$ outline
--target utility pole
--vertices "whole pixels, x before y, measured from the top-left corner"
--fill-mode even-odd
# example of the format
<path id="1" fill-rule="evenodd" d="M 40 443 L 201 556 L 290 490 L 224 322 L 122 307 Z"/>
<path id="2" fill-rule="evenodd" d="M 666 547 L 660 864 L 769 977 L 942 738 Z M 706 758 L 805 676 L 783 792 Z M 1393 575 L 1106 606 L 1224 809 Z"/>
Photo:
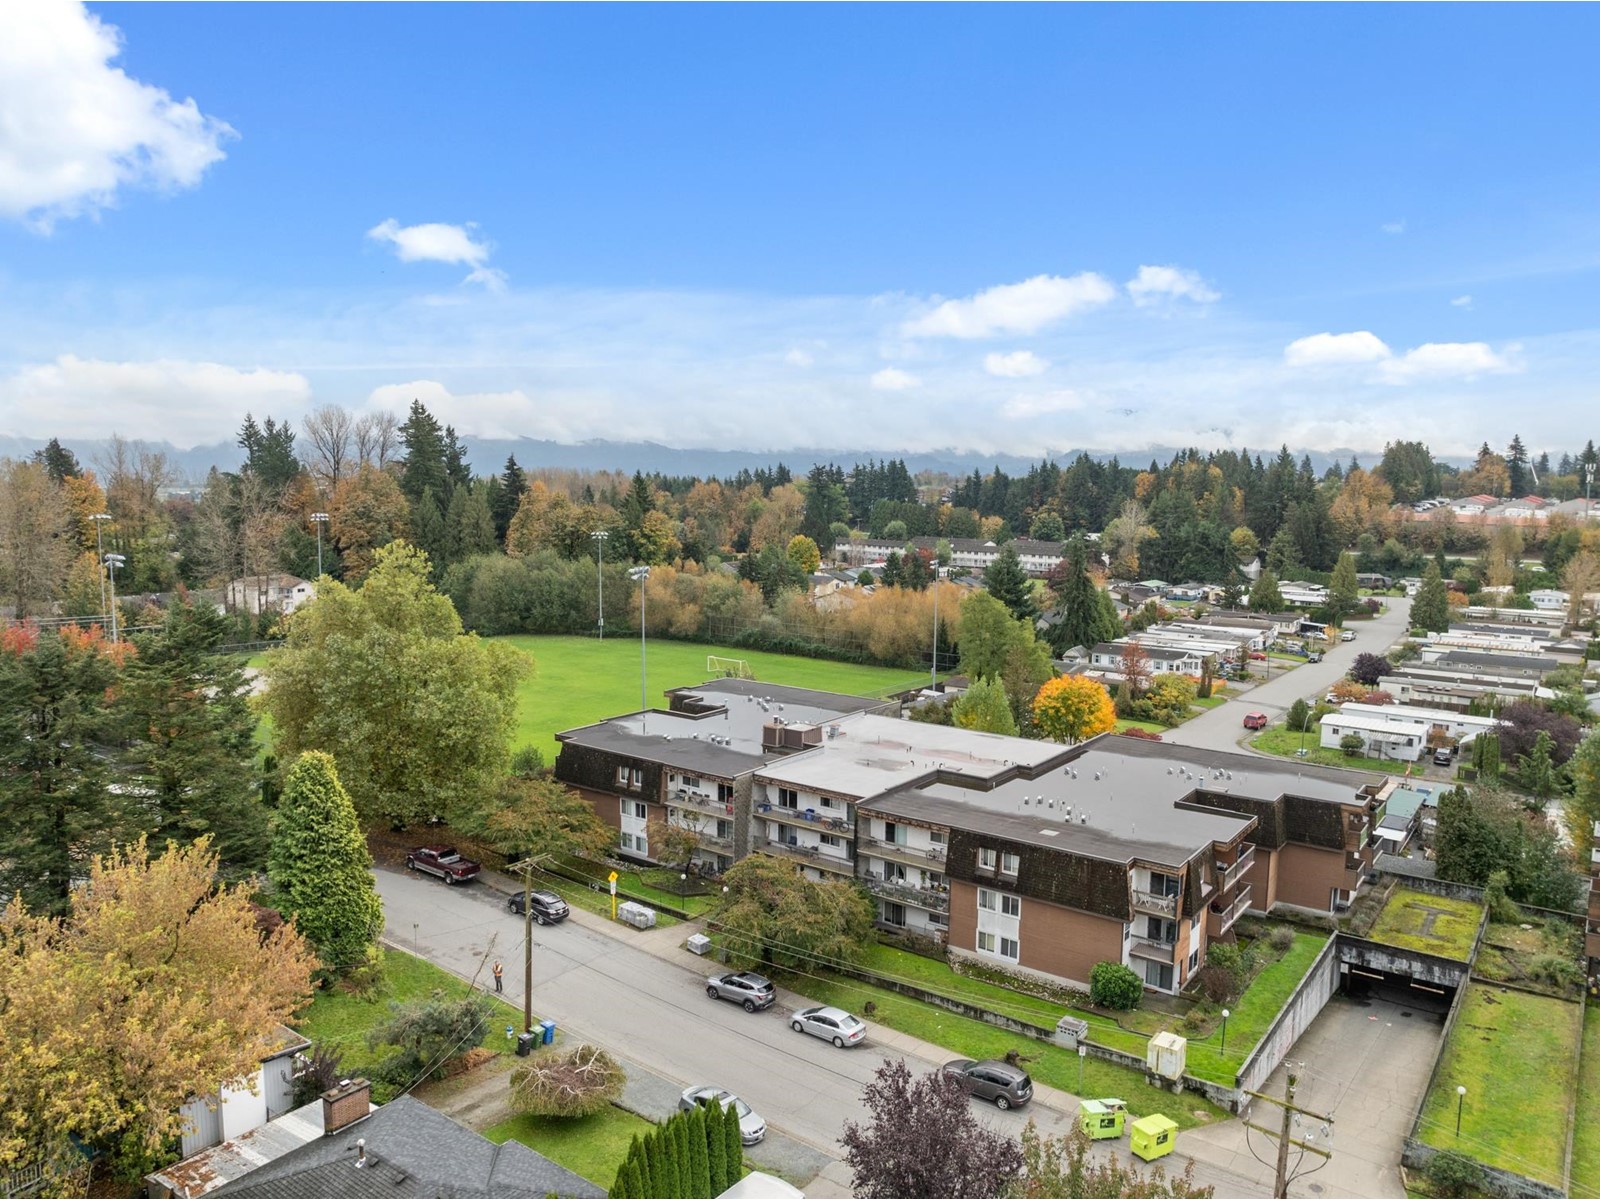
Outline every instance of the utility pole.
<path id="1" fill-rule="evenodd" d="M 1243 1120 L 1244 1126 L 1278 1140 L 1273 1196 L 1279 1200 L 1287 1197 L 1288 1186 L 1301 1172 L 1289 1173 L 1289 1146 L 1297 1146 L 1303 1153 L 1308 1152 L 1327 1160 L 1331 1158 L 1330 1152 L 1301 1140 L 1291 1137 L 1292 1125 L 1302 1116 L 1322 1126 L 1322 1137 L 1331 1140 L 1333 1117 L 1295 1106 L 1293 1102 L 1298 1077 L 1292 1069 L 1287 1077 L 1285 1094 L 1282 1099 L 1259 1092 L 1247 1091 L 1248 1095 L 1281 1107 L 1283 1111 L 1281 1127 L 1275 1130 Z M 1315 1133 L 1308 1132 L 1307 1139 L 1315 1138 Z"/>
<path id="2" fill-rule="evenodd" d="M 533 872 L 543 856 L 535 856 L 511 864 L 506 868 L 509 873 L 520 873 L 524 883 L 524 1032 L 531 1033 L 533 1026 L 532 994 L 533 971 L 532 946 L 533 915 L 531 899 Z"/>
<path id="3" fill-rule="evenodd" d="M 323 574 L 323 552 L 322 545 L 324 525 L 329 521 L 329 515 L 325 512 L 319 512 L 312 513 L 310 519 L 316 527 L 317 539 L 317 572 L 319 580 Z"/>

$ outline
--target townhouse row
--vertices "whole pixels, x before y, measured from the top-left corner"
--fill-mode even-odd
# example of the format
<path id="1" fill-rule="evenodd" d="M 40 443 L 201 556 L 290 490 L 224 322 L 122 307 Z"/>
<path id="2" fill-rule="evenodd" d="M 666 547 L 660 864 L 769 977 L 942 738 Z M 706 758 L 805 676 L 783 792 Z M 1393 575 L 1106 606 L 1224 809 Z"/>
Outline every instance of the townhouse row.
<path id="1" fill-rule="evenodd" d="M 1348 905 L 1370 861 L 1372 836 L 1392 781 L 1387 777 L 1106 735 L 1072 747 L 901 720 L 895 704 L 742 680 L 720 680 L 668 693 L 669 709 L 633 713 L 561 733 L 555 776 L 582 794 L 616 831 L 618 854 L 652 863 L 651 826 L 662 821 L 697 831 L 701 869 L 720 871 L 751 852 L 782 857 L 812 878 L 855 880 L 872 895 L 881 926 L 945 940 L 951 954 L 1084 986 L 1095 962 L 1127 963 L 1154 991 L 1177 992 L 1204 962 L 1210 939 L 1228 937 L 1240 915 L 1286 906 L 1324 914 Z"/>

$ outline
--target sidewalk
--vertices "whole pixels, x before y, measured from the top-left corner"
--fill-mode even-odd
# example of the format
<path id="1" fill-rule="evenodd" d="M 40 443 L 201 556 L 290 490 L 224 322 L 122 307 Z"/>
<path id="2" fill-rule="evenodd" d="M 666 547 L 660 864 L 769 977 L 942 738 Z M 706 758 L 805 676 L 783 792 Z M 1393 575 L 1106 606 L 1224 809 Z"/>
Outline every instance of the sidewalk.
<path id="1" fill-rule="evenodd" d="M 1243 1127 L 1235 1120 L 1214 1126 L 1183 1131 L 1179 1136 L 1180 1149 L 1160 1164 L 1171 1174 L 1181 1173 L 1192 1157 L 1197 1181 L 1212 1185 L 1221 1197 L 1267 1197 L 1272 1191 L 1273 1169 L 1255 1161 L 1243 1148 Z M 592 931 L 622 940 L 658 958 L 703 975 L 715 974 L 719 966 L 713 958 L 693 954 L 684 946 L 688 936 L 701 930 L 701 922 L 680 922 L 670 926 L 639 930 L 574 906 L 568 919 Z M 1079 1096 L 1035 1082 L 1032 1118 L 1043 1134 L 1065 1134 L 1077 1118 Z M 929 1062 L 941 1063 L 958 1056 L 945 1048 L 879 1024 L 871 1025 L 872 1044 Z M 850 1195 L 850 1169 L 835 1158 L 804 1188 L 808 1196 L 825 1197 Z M 504 895 L 520 887 L 510 876 L 485 869 L 479 880 Z M 809 1006 L 812 1000 L 780 988 L 778 1001 L 792 1010 Z M 1125 1144 L 1104 1150 L 1128 1158 Z"/>

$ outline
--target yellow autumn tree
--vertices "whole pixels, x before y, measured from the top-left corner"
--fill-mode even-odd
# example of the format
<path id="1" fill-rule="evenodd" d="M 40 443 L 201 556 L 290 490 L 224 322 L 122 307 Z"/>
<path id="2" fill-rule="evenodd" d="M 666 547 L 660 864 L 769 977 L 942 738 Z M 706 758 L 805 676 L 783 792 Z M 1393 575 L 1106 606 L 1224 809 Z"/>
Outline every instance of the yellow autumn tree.
<path id="1" fill-rule="evenodd" d="M 1109 692 L 1097 681 L 1081 676 L 1065 676 L 1048 681 L 1039 690 L 1033 702 L 1033 712 L 1036 725 L 1052 740 L 1072 744 L 1111 730 L 1115 727 L 1115 709 Z"/>

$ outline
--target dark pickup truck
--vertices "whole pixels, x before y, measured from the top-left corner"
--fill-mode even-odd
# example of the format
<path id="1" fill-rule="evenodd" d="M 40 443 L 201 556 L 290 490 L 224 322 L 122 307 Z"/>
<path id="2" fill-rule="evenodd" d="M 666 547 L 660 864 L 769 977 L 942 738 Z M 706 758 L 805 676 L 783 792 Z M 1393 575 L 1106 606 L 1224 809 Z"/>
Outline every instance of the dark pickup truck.
<path id="1" fill-rule="evenodd" d="M 440 846 L 424 846 L 411 851 L 406 858 L 406 868 L 438 876 L 448 884 L 466 883 L 477 877 L 481 869 L 479 863 L 463 857 L 452 847 Z"/>

